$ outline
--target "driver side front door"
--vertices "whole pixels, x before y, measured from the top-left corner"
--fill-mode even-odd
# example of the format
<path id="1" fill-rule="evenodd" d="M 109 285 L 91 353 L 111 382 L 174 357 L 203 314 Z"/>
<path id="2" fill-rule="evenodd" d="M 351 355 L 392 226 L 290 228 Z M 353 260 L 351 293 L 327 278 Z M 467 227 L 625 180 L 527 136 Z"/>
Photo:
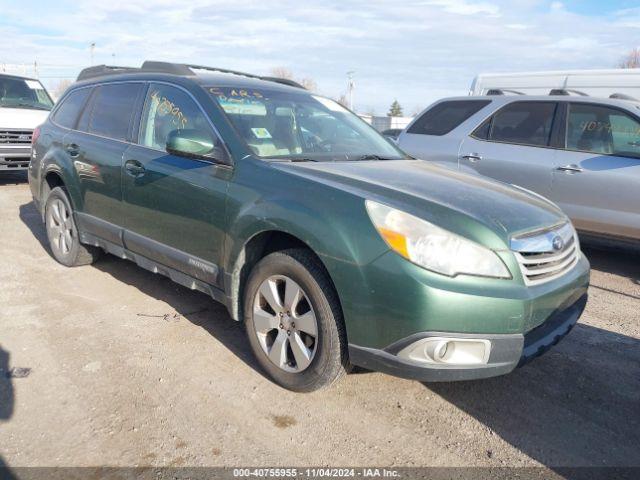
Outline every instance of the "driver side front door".
<path id="1" fill-rule="evenodd" d="M 150 83 L 140 121 L 138 143 L 129 147 L 123 155 L 123 191 L 125 222 L 124 243 L 129 250 L 212 285 L 221 286 L 219 270 L 225 231 L 225 211 L 228 183 L 233 171 L 231 167 L 205 160 L 185 157 L 168 153 L 165 148 L 169 134 L 175 130 L 186 129 L 208 130 L 217 142 L 216 146 L 221 147 L 221 142 L 214 132 L 205 113 L 187 91 L 174 85 Z"/>

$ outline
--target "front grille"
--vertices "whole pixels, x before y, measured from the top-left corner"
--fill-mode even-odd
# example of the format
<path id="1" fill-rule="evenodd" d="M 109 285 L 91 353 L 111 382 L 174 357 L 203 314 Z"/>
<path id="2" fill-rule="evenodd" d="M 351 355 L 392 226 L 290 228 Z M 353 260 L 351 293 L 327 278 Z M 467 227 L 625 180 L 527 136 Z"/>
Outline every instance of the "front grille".
<path id="1" fill-rule="evenodd" d="M 524 279 L 527 285 L 538 285 L 556 279 L 570 271 L 579 262 L 580 248 L 577 235 L 571 223 L 566 223 L 562 225 L 516 237 L 511 240 L 511 248 L 514 252 Z"/>
<path id="2" fill-rule="evenodd" d="M 31 144 L 33 132 L 32 130 L 0 129 L 0 145 L 20 145 Z"/>
<path id="3" fill-rule="evenodd" d="M 9 165 L 14 164 L 20 164 L 27 163 L 27 165 L 30 161 L 30 158 L 27 156 L 23 156 L 19 157 L 0 157 L 0 163 L 4 163 Z"/>

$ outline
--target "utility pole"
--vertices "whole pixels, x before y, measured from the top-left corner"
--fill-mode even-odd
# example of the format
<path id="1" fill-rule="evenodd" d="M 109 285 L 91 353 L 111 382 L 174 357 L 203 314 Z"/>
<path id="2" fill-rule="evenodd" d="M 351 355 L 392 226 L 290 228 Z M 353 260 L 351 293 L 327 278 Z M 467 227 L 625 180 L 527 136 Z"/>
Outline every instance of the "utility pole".
<path id="1" fill-rule="evenodd" d="M 95 65 L 94 64 L 94 53 L 96 45 L 95 41 L 90 44 L 90 50 L 91 66 Z"/>
<path id="2" fill-rule="evenodd" d="M 348 73 L 347 71 L 348 81 L 348 87 L 349 105 L 349 109 L 353 111 L 354 106 L 353 101 L 353 93 L 355 86 L 354 79 L 353 81 L 353 76 L 355 73 L 355 71 L 349 71 Z"/>

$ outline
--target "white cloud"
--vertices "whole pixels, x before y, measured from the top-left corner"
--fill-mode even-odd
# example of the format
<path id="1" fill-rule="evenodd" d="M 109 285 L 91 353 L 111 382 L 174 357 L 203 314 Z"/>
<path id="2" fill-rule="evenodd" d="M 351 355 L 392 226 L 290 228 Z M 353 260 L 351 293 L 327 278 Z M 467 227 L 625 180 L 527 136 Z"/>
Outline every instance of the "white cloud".
<path id="1" fill-rule="evenodd" d="M 440 96 L 466 94 L 473 77 L 480 72 L 609 67 L 615 65 L 623 53 L 637 44 L 637 29 L 640 24 L 640 9 L 591 17 L 573 13 L 560 2 L 549 3 L 542 0 L 418 0 L 399 2 L 380 0 L 326 0 L 322 3 L 291 0 L 246 0 L 242 2 L 199 0 L 178 3 L 173 0 L 67 0 L 45 3 L 25 0 L 3 3 L 0 34 L 6 41 L 1 62 L 39 64 L 41 73 L 50 84 L 62 76 L 72 76 L 89 63 L 89 43 L 96 42 L 95 62 L 138 66 L 144 59 L 181 61 L 263 73 L 275 66 L 286 66 L 301 77 L 314 77 L 323 93 L 336 96 L 346 90 L 346 71 L 356 70 L 356 107 L 384 113 L 396 96 L 407 112 L 426 105 Z"/>
<path id="2" fill-rule="evenodd" d="M 430 5 L 442 7 L 444 11 L 454 14 L 465 15 L 473 15 L 484 14 L 494 16 L 498 16 L 500 13 L 500 7 L 494 4 L 482 2 L 471 2 L 463 0 L 431 0 L 425 2 L 425 5 Z"/>

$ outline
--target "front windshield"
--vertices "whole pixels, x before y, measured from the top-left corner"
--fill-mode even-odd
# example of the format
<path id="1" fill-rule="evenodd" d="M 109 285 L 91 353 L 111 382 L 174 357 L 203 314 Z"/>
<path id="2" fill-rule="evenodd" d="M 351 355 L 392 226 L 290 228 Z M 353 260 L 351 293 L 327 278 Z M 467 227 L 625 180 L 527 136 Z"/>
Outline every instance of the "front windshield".
<path id="1" fill-rule="evenodd" d="M 13 108 L 24 108 L 50 111 L 53 106 L 53 102 L 40 82 L 36 80 L 27 79 L 0 77 L 0 107 Z"/>
<path id="2" fill-rule="evenodd" d="M 256 156 L 264 158 L 297 160 L 334 161 L 368 159 L 397 159 L 408 157 L 358 117 L 332 100 L 304 92 L 297 92 L 260 89 L 251 89 L 227 87 L 206 87 L 209 93 L 221 107 L 235 128 Z"/>

